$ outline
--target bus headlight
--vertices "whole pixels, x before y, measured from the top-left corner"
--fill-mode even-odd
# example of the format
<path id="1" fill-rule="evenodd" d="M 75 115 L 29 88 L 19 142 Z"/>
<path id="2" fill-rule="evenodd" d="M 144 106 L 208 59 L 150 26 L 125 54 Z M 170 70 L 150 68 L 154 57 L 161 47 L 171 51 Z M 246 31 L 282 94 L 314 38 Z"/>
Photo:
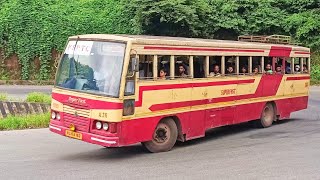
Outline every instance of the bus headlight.
<path id="1" fill-rule="evenodd" d="M 109 124 L 105 122 L 103 124 L 103 129 L 107 131 L 109 128 Z"/>
<path id="2" fill-rule="evenodd" d="M 51 113 L 51 118 L 54 119 L 56 118 L 56 114 L 53 110 Z"/>
<path id="3" fill-rule="evenodd" d="M 97 121 L 95 125 L 96 125 L 96 129 L 100 130 L 102 127 L 102 123 L 99 121 Z"/>
<path id="4" fill-rule="evenodd" d="M 56 113 L 56 119 L 59 120 L 61 119 L 61 117 L 60 113 Z"/>

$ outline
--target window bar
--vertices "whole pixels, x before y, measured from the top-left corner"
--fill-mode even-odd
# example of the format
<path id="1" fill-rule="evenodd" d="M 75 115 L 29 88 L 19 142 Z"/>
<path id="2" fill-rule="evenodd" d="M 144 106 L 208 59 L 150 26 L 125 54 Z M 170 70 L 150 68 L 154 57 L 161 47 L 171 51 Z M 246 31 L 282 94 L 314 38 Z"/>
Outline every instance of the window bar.
<path id="1" fill-rule="evenodd" d="M 173 55 L 171 55 L 170 60 L 170 79 L 174 79 L 175 73 L 175 59 Z"/>
<path id="2" fill-rule="evenodd" d="M 158 56 L 156 55 L 154 55 L 153 60 L 153 76 L 154 80 L 156 80 L 158 75 Z"/>
<path id="3" fill-rule="evenodd" d="M 190 73 L 189 71 L 190 75 L 190 78 L 193 78 L 194 76 L 194 63 L 193 65 L 194 60 L 193 56 L 190 56 L 189 59 L 189 67 Z"/>

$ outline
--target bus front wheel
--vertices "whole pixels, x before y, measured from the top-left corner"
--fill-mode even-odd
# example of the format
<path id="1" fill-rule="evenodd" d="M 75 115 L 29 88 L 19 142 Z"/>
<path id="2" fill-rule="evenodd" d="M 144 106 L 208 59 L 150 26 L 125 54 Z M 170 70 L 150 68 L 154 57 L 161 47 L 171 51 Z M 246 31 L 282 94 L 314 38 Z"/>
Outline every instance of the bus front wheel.
<path id="1" fill-rule="evenodd" d="M 258 122 L 258 126 L 264 128 L 270 127 L 275 119 L 276 115 L 275 117 L 275 111 L 274 107 L 271 103 L 267 103 L 264 107 L 262 111 L 260 120 Z"/>
<path id="2" fill-rule="evenodd" d="M 171 150 L 175 144 L 178 136 L 178 131 L 177 126 L 174 121 L 174 120 L 170 118 L 166 118 L 159 122 L 153 134 L 152 140 L 145 142 L 141 144 L 149 151 L 155 153 L 159 152 L 163 152 Z"/>

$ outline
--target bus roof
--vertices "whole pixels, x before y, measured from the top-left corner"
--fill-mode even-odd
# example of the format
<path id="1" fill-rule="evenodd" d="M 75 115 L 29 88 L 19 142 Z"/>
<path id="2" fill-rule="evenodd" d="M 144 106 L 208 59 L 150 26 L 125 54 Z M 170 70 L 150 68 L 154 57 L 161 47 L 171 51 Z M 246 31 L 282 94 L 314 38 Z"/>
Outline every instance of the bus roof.
<path id="1" fill-rule="evenodd" d="M 68 39 L 76 39 L 97 40 L 101 40 L 122 41 L 127 42 L 131 41 L 134 44 L 157 45 L 181 46 L 211 47 L 230 48 L 240 48 L 263 49 L 271 49 L 271 46 L 292 48 L 292 50 L 310 52 L 310 49 L 305 47 L 295 45 L 281 44 L 262 43 L 256 42 L 245 42 L 241 41 L 221 40 L 212 39 L 190 38 L 178 37 L 156 36 L 136 35 L 116 34 L 86 34 L 84 35 L 72 36 Z"/>

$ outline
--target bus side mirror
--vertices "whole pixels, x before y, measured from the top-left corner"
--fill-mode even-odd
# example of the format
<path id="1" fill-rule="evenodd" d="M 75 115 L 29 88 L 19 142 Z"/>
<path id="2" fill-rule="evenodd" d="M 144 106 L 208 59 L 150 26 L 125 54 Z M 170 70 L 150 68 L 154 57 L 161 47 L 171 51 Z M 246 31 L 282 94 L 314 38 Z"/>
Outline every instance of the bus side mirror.
<path id="1" fill-rule="evenodd" d="M 136 58 L 132 58 L 132 59 L 131 63 L 133 64 L 131 64 L 132 72 L 138 72 L 139 70 L 138 61 L 137 56 Z"/>

